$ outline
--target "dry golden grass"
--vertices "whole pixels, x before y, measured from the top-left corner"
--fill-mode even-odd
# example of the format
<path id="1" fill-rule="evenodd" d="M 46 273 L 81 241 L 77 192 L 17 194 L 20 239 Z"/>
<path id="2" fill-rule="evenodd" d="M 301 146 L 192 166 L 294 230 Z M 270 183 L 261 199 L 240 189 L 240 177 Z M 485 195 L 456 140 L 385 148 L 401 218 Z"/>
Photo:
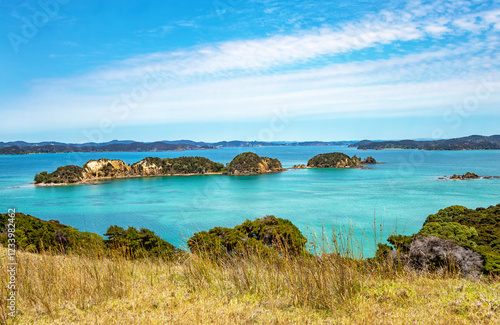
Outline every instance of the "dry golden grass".
<path id="1" fill-rule="evenodd" d="M 322 258 L 293 258 L 263 257 L 253 254 L 239 258 L 215 260 L 203 256 L 189 255 L 182 261 L 166 262 L 152 259 L 131 261 L 121 257 L 66 256 L 20 252 L 17 256 L 18 316 L 9 320 L 6 309 L 7 277 L 7 251 L 0 248 L 0 270 L 2 293 L 0 300 L 0 323 L 17 324 L 277 324 L 500 324 L 500 278 L 485 278 L 481 280 L 470 280 L 454 275 L 417 274 L 384 266 L 364 267 L 358 261 L 332 255 Z"/>

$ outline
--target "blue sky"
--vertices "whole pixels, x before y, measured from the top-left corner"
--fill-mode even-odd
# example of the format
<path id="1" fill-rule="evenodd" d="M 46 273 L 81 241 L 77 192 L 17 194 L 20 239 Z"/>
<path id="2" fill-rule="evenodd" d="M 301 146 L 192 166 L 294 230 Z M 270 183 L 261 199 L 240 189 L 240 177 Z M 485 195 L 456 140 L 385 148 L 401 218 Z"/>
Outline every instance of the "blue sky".
<path id="1" fill-rule="evenodd" d="M 179 1 L 108 1 L 43 0 L 39 1 L 0 1 L 0 112 L 1 116 L 0 141 L 12 140 L 81 142 L 131 139 L 143 141 L 185 139 L 212 141 L 236 139 L 270 141 L 427 138 L 446 138 L 478 134 L 500 134 L 500 104 L 500 5 L 498 1 L 309 1 L 237 0 Z"/>

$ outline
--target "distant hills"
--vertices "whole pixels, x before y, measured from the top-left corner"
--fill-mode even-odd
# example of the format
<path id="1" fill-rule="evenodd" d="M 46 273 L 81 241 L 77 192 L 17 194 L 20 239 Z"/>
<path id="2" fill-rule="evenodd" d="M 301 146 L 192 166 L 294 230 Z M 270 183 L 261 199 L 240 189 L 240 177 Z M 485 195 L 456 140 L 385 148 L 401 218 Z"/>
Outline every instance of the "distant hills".
<path id="1" fill-rule="evenodd" d="M 312 141 L 308 142 L 269 142 L 247 141 L 223 141 L 214 143 L 202 142 L 197 142 L 189 140 L 161 141 L 149 143 L 137 142 L 130 140 L 113 140 L 113 141 L 102 143 L 94 143 L 72 144 L 57 142 L 50 142 L 30 143 L 22 141 L 8 142 L 0 142 L 0 155 L 32 154 L 45 153 L 63 153 L 86 152 L 135 152 L 176 151 L 210 149 L 215 149 L 221 147 L 252 147 L 275 146 L 328 146 L 347 145 L 355 143 L 357 141 L 329 142 Z"/>
<path id="2" fill-rule="evenodd" d="M 0 155 L 51 153 L 94 152 L 143 152 L 166 151 L 178 151 L 208 149 L 216 149 L 222 147 L 258 147 L 281 146 L 343 146 L 356 147 L 360 149 L 411 149 L 434 150 L 473 150 L 500 149 L 500 135 L 485 136 L 473 135 L 467 137 L 439 140 L 410 140 L 388 141 L 373 141 L 369 140 L 357 141 L 341 141 L 327 142 L 317 141 L 295 142 L 284 142 L 241 141 L 199 142 L 188 140 L 160 141 L 148 143 L 129 140 L 115 140 L 103 143 L 88 143 L 78 144 L 55 142 L 30 143 L 22 141 L 8 142 L 0 142 Z"/>
<path id="3" fill-rule="evenodd" d="M 500 135 L 485 136 L 473 135 L 472 136 L 441 140 L 433 140 L 419 141 L 411 140 L 389 141 L 373 141 L 365 140 L 349 145 L 349 147 L 356 147 L 363 150 L 366 149 L 410 149 L 433 150 L 477 150 L 500 149 Z"/>

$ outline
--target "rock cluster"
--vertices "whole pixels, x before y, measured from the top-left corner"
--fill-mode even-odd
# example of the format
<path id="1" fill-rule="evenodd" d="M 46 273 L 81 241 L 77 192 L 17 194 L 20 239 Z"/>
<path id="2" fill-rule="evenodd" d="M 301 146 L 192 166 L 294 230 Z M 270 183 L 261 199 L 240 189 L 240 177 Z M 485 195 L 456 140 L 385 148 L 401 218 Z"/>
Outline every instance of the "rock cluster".
<path id="1" fill-rule="evenodd" d="M 477 174 L 469 172 L 466 172 L 468 173 L 462 175 L 458 175 L 454 174 L 454 175 L 450 177 L 450 179 L 459 180 L 473 179 L 477 179 L 481 177 L 477 175 Z"/>

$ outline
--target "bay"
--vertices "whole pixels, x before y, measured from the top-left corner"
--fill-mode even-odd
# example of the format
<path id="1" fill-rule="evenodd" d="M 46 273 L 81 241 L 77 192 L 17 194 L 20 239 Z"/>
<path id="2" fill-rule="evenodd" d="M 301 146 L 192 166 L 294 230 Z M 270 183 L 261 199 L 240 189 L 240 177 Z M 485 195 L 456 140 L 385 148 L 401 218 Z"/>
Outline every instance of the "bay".
<path id="1" fill-rule="evenodd" d="M 354 228 L 354 236 L 363 246 L 364 256 L 372 256 L 375 248 L 375 238 L 384 238 L 393 233 L 411 234 L 419 230 L 427 216 L 451 205 L 462 205 L 469 208 L 484 207 L 500 203 L 500 179 L 484 179 L 461 181 L 438 180 L 440 176 L 473 172 L 479 175 L 500 175 L 500 150 L 478 151 L 361 150 L 345 147 L 281 147 L 227 148 L 178 152 L 129 152 L 50 154 L 13 156 L 0 156 L 0 211 L 5 214 L 9 208 L 47 220 L 56 220 L 80 229 L 103 234 L 109 225 L 143 227 L 153 230 L 164 239 L 180 247 L 185 247 L 185 240 L 195 232 L 218 226 L 232 227 L 246 220 L 271 215 L 291 220 L 305 235 L 320 234 L 323 228 L 328 235 L 334 227 L 348 226 Z M 239 153 L 251 151 L 260 155 L 279 159 L 285 167 L 307 163 L 308 159 L 319 153 L 340 152 L 364 158 L 371 156 L 384 163 L 375 165 L 370 169 L 321 169 L 289 170 L 278 174 L 240 177 L 215 175 L 207 176 L 139 178 L 108 181 L 98 185 L 83 185 L 48 187 L 36 187 L 30 183 L 36 173 L 55 170 L 58 166 L 72 164 L 81 166 L 89 160 L 98 158 L 121 159 L 128 163 L 133 163 L 149 156 L 158 157 L 202 156 L 217 162 L 227 163 Z"/>

